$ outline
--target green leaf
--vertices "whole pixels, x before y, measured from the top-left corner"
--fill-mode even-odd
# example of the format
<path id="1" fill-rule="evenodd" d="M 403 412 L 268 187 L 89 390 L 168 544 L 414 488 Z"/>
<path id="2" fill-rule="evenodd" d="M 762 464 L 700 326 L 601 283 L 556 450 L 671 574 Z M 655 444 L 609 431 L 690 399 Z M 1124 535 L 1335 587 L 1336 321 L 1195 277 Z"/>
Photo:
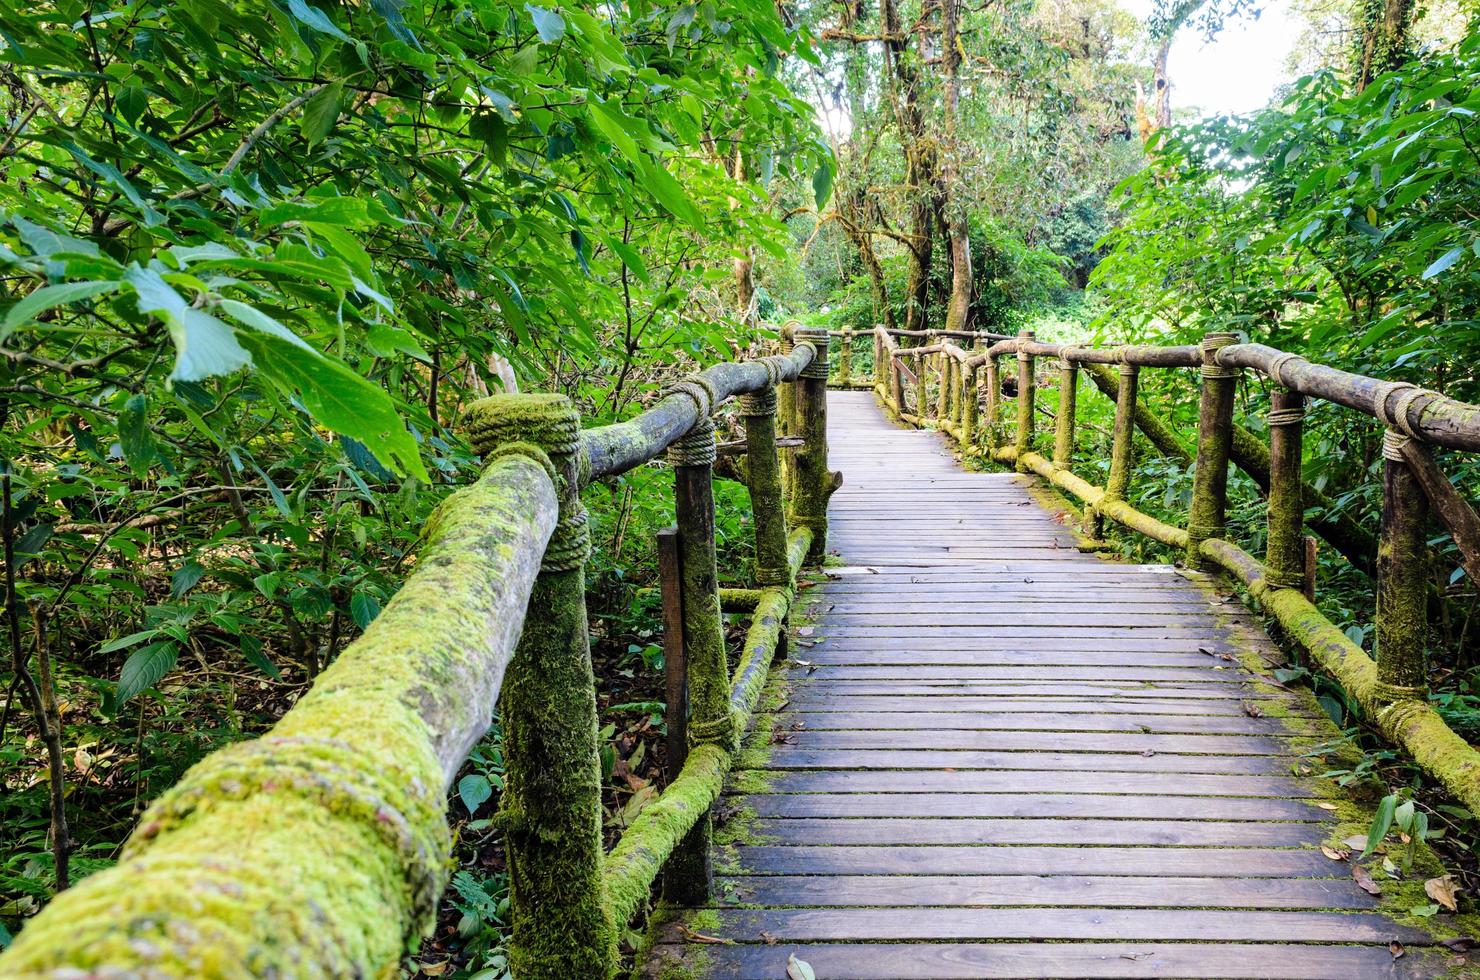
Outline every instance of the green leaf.
<path id="1" fill-rule="evenodd" d="M 1392 826 L 1398 799 L 1396 795 L 1389 794 L 1382 799 L 1378 807 L 1370 828 L 1366 846 L 1360 857 L 1364 858 L 1369 857 L 1381 844 Z"/>
<path id="2" fill-rule="evenodd" d="M 529 4 L 525 4 L 525 9 L 531 14 L 535 28 L 541 40 L 546 43 L 553 43 L 561 38 L 565 31 L 565 22 L 557 12 Z"/>
<path id="3" fill-rule="evenodd" d="M 795 954 L 791 954 L 788 959 L 787 966 L 787 980 L 816 980 L 816 973 L 808 962 L 799 958 Z"/>
<path id="4" fill-rule="evenodd" d="M 116 704 L 120 706 L 137 694 L 155 686 L 177 662 L 179 651 L 179 644 L 173 640 L 163 640 L 143 647 L 133 652 L 125 662 L 120 673 L 116 694 Z"/>
<path id="5" fill-rule="evenodd" d="M 97 280 L 41 286 L 29 293 L 9 309 L 0 323 L 0 340 L 5 339 L 18 326 L 33 319 L 42 312 L 61 306 L 118 290 L 122 283 Z"/>
<path id="6" fill-rule="evenodd" d="M 366 629 L 375 619 L 381 611 L 381 606 L 377 598 L 367 593 L 357 591 L 351 598 L 350 609 L 352 618 L 362 630 Z"/>
<path id="7" fill-rule="evenodd" d="M 326 14 L 314 7 L 309 6 L 304 0 L 288 0 L 288 8 L 294 17 L 315 31 L 325 34 L 349 43 L 352 39 L 335 25 Z"/>
<path id="8" fill-rule="evenodd" d="M 276 665 L 264 655 L 262 642 L 255 637 L 244 636 L 240 638 L 240 648 L 244 659 L 250 664 L 268 676 L 276 680 L 282 680 L 282 674 Z"/>
<path id="9" fill-rule="evenodd" d="M 205 568 L 197 562 L 191 561 L 184 564 L 173 573 L 171 579 L 171 593 L 177 599 L 182 597 L 198 584 L 205 574 Z"/>
<path id="10" fill-rule="evenodd" d="M 1451 249 L 1427 267 L 1421 275 L 1421 278 L 1426 280 L 1435 277 L 1455 264 L 1465 251 L 1463 247 L 1458 246 Z"/>
<path id="11" fill-rule="evenodd" d="M 491 783 L 485 776 L 478 774 L 470 774 L 459 779 L 457 790 L 459 797 L 468 811 L 469 815 L 473 815 L 492 796 L 493 790 Z"/>
<path id="12" fill-rule="evenodd" d="M 385 390 L 361 377 L 340 362 L 267 334 L 242 334 L 242 340 L 251 350 L 262 373 L 287 393 L 299 397 L 311 416 L 334 431 L 358 439 L 381 463 L 399 473 L 407 473 L 430 483 L 415 440 L 401 419 Z"/>
<path id="13" fill-rule="evenodd" d="M 134 474 L 143 475 L 155 458 L 155 444 L 148 425 L 148 405 L 146 395 L 139 393 L 128 398 L 118 416 L 118 429 L 119 443 L 127 463 Z"/>
<path id="14" fill-rule="evenodd" d="M 327 137 L 332 130 L 340 114 L 344 88 L 343 81 L 336 81 L 326 86 L 303 105 L 300 123 L 300 132 L 310 147 Z"/>
<path id="15" fill-rule="evenodd" d="M 831 160 L 824 160 L 814 173 L 812 182 L 816 204 L 819 210 L 823 207 L 830 196 L 832 189 L 834 177 L 833 165 Z"/>
<path id="16" fill-rule="evenodd" d="M 97 652 L 101 655 L 130 647 L 159 635 L 160 630 L 152 628 L 116 638 L 102 645 Z"/>

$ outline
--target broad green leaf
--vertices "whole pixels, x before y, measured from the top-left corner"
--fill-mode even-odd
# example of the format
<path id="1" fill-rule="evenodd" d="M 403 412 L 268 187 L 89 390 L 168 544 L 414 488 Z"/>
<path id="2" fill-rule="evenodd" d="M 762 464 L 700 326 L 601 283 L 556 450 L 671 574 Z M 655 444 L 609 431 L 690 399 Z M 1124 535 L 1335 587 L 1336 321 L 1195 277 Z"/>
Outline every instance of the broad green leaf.
<path id="1" fill-rule="evenodd" d="M 1464 253 L 1465 249 L 1460 246 L 1456 246 L 1445 253 L 1426 268 L 1420 277 L 1425 280 L 1435 277 L 1455 264 Z"/>
<path id="2" fill-rule="evenodd" d="M 205 568 L 197 562 L 191 561 L 180 566 L 171 576 L 171 593 L 177 599 L 182 597 L 198 584 L 205 574 Z"/>
<path id="3" fill-rule="evenodd" d="M 269 677 L 278 680 L 282 680 L 282 675 L 278 667 L 264 654 L 262 642 L 255 637 L 244 636 L 240 638 L 240 648 L 243 658 L 250 664 Z"/>
<path id="4" fill-rule="evenodd" d="M 342 81 L 336 81 L 327 85 L 303 105 L 300 126 L 300 131 L 307 143 L 312 146 L 327 137 L 334 127 L 341 112 L 344 85 Z"/>
<path id="5" fill-rule="evenodd" d="M 163 640 L 140 648 L 132 653 L 125 662 L 120 673 L 116 694 L 116 704 L 120 706 L 142 691 L 152 688 L 173 668 L 178 659 L 179 645 L 175 640 Z"/>
<path id="6" fill-rule="evenodd" d="M 141 475 L 146 472 L 156 455 L 154 438 L 149 428 L 147 397 L 143 394 L 134 394 L 126 400 L 118 416 L 118 428 L 119 444 L 128 465 L 135 473 Z"/>
<path id="7" fill-rule="evenodd" d="M 1370 856 L 1382 843 L 1392 826 L 1398 799 L 1396 795 L 1389 795 L 1384 797 L 1380 802 L 1369 830 L 1366 846 L 1363 851 L 1361 857 L 1365 858 Z"/>
<path id="8" fill-rule="evenodd" d="M 350 608 L 352 618 L 362 630 L 367 628 L 380 613 L 381 607 L 377 598 L 365 592 L 356 592 L 351 599 Z"/>
<path id="9" fill-rule="evenodd" d="M 0 323 L 0 340 L 5 339 L 18 326 L 35 318 L 38 314 L 57 307 L 113 292 L 120 288 L 121 283 L 105 281 L 85 281 L 42 286 L 29 293 L 9 309 Z"/>
<path id="10" fill-rule="evenodd" d="M 459 779 L 457 790 L 459 797 L 470 815 L 475 814 L 480 807 L 491 798 L 493 791 L 491 783 L 485 776 L 478 774 L 470 774 Z"/>
<path id="11" fill-rule="evenodd" d="M 531 15 L 537 32 L 541 40 L 547 44 L 557 42 L 565 33 L 565 23 L 562 17 L 554 11 L 526 3 L 525 8 Z"/>
<path id="12" fill-rule="evenodd" d="M 316 31 L 349 43 L 352 39 L 336 26 L 325 13 L 316 8 L 311 6 L 304 0 L 288 0 L 288 8 L 295 18 Z"/>

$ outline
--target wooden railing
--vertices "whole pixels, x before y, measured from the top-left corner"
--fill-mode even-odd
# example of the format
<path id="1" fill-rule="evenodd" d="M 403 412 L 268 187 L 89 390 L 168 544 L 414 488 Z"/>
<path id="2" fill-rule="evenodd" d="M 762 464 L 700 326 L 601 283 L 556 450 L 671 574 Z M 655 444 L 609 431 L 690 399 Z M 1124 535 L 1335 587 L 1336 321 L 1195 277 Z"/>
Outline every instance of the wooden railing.
<path id="1" fill-rule="evenodd" d="M 668 897 L 701 903 L 709 893 L 709 814 L 755 709 L 793 604 L 797 570 L 826 549 L 826 500 L 837 482 L 826 466 L 827 333 L 788 325 L 778 354 L 747 363 L 722 364 L 678 382 L 655 406 L 629 422 L 582 431 L 576 409 L 559 395 L 499 395 L 471 405 L 465 425 L 486 466 L 477 483 L 450 496 L 430 521 L 415 569 L 398 595 L 267 735 L 209 755 L 148 809 L 118 863 L 59 896 L 25 927 L 0 960 L 2 976 L 387 976 L 431 927 L 447 876 L 451 844 L 446 809 L 449 784 L 500 706 L 507 770 L 501 810 L 512 890 L 511 968 L 519 978 L 603 978 L 616 970 L 619 931 L 646 902 L 660 874 Z M 611 853 L 603 853 L 596 691 L 588 642 L 584 571 L 591 547 L 581 489 L 665 454 L 675 473 L 677 529 L 660 540 L 666 634 L 670 780 L 662 795 L 635 818 Z M 712 414 L 736 395 L 745 428 L 746 473 L 755 521 L 756 588 L 735 599 L 752 616 L 737 670 L 728 669 L 716 564 L 712 473 L 717 451 Z M 788 449 L 778 453 L 778 407 Z"/>
<path id="2" fill-rule="evenodd" d="M 1030 330 L 973 352 L 947 338 L 912 347 L 899 347 L 896 330 L 874 329 L 873 387 L 888 410 L 909 423 L 937 428 L 985 456 L 1046 479 L 1085 504 L 1085 533 L 1098 539 L 1106 518 L 1182 552 L 1190 568 L 1230 573 L 1295 640 L 1359 702 L 1381 732 L 1473 812 L 1480 812 L 1480 752 L 1450 729 L 1428 702 L 1429 553 L 1426 528 L 1431 511 L 1438 515 L 1458 546 L 1468 577 L 1480 582 L 1480 520 L 1436 464 L 1430 446 L 1480 451 L 1480 408 L 1412 385 L 1352 374 L 1225 333 L 1208 334 L 1199 346 L 1127 346 L 1096 348 L 1038 342 Z M 1313 605 L 1313 559 L 1305 534 L 1306 506 L 1325 501 L 1301 478 L 1302 430 L 1306 398 L 1318 398 L 1371 416 L 1383 425 L 1383 509 L 1378 546 L 1351 519 L 1325 514 L 1309 526 L 1361 568 L 1376 575 L 1375 661 Z M 1135 467 L 1135 435 L 1138 428 L 1161 452 L 1196 464 L 1186 525 L 1175 527 L 1137 509 L 1127 499 Z M 1169 427 L 1137 399 L 1143 369 L 1198 370 L 1201 390 L 1195 453 L 1189 454 Z M 1106 484 L 1096 486 L 1073 471 L 1080 372 L 1116 403 Z M 1248 471 L 1267 495 L 1267 545 L 1262 560 L 1246 552 L 1225 535 L 1230 462 Z M 1246 371 L 1276 385 L 1266 417 L 1270 435 L 1267 447 L 1234 420 L 1235 391 Z M 1037 359 L 1051 359 L 1058 389 L 1051 457 L 1036 451 Z M 1003 358 L 1015 358 L 1015 412 L 1005 411 Z M 839 338 L 846 347 L 862 334 Z"/>

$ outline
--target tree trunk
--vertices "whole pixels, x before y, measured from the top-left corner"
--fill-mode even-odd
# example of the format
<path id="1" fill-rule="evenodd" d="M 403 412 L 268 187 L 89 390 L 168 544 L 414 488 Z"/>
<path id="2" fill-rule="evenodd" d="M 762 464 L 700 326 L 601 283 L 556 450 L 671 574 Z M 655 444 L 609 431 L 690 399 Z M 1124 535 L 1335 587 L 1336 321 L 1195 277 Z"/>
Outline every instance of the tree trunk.
<path id="1" fill-rule="evenodd" d="M 941 49 L 946 71 L 945 104 L 946 159 L 942 175 L 942 196 L 949 235 L 952 270 L 951 290 L 945 320 L 946 330 L 967 330 L 972 296 L 972 277 L 967 209 L 961 193 L 958 129 L 961 51 L 959 40 L 959 0 L 942 0 Z"/>
<path id="2" fill-rule="evenodd" d="M 937 182 L 938 156 L 926 133 L 923 114 L 919 101 L 919 78 L 917 69 L 907 58 L 908 45 L 895 0 L 880 0 L 880 32 L 890 39 L 884 43 L 885 58 L 894 78 L 894 108 L 906 161 L 906 182 L 911 198 L 910 210 L 912 239 L 906 298 L 906 329 L 924 329 L 929 306 L 929 283 L 933 257 L 934 220 L 933 207 Z"/>
<path id="3" fill-rule="evenodd" d="M 1362 7 L 1362 19 L 1353 74 L 1359 92 L 1365 89 L 1377 76 L 1401 66 L 1410 57 L 1409 38 L 1413 15 L 1413 0 L 1364 0 Z"/>

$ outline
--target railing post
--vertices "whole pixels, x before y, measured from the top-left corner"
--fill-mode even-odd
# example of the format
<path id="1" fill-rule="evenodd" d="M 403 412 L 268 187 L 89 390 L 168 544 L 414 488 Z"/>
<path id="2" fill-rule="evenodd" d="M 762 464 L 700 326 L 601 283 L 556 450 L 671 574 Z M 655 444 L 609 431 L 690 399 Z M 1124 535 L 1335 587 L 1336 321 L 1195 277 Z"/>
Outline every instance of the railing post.
<path id="1" fill-rule="evenodd" d="M 853 331 L 846 328 L 841 331 L 838 365 L 839 383 L 844 386 L 851 384 L 852 351 Z"/>
<path id="2" fill-rule="evenodd" d="M 890 393 L 895 407 L 896 415 L 902 415 L 906 410 L 903 375 L 900 365 L 900 359 L 897 352 L 890 352 L 886 354 L 888 361 L 888 368 L 890 375 Z"/>
<path id="3" fill-rule="evenodd" d="M 1058 363 L 1060 376 L 1058 414 L 1055 427 L 1055 444 L 1053 462 L 1056 467 L 1067 469 L 1071 466 L 1075 437 L 1078 367 L 1066 358 L 1060 358 Z"/>
<path id="4" fill-rule="evenodd" d="M 873 363 L 874 381 L 876 385 L 883 385 L 886 380 L 886 368 L 884 362 L 884 347 L 883 340 L 876 327 L 872 333 L 874 357 Z"/>
<path id="5" fill-rule="evenodd" d="M 1270 585 L 1303 590 L 1306 576 L 1306 544 L 1303 534 L 1303 511 L 1302 469 L 1304 396 L 1297 392 L 1280 389 L 1273 392 L 1267 420 L 1270 430 L 1270 474 L 1267 507 L 1267 536 L 1265 561 Z"/>
<path id="6" fill-rule="evenodd" d="M 953 361 L 948 352 L 943 349 L 938 355 L 938 387 L 936 417 L 937 425 L 943 427 L 949 420 Z"/>
<path id="7" fill-rule="evenodd" d="M 804 328 L 796 332 L 796 342 L 811 342 L 817 354 L 802 372 L 797 384 L 797 433 L 805 441 L 795 452 L 796 490 L 792 497 L 792 521 L 796 526 L 810 528 L 813 536 L 806 560 L 810 564 L 820 564 L 826 554 L 828 525 L 827 514 L 828 500 L 833 489 L 833 475 L 828 468 L 826 380 L 828 373 L 826 331 Z"/>
<path id="8" fill-rule="evenodd" d="M 1383 437 L 1383 504 L 1377 566 L 1377 599 L 1375 646 L 1379 681 L 1392 699 L 1422 697 L 1427 687 L 1426 647 L 1427 635 L 1428 564 L 1426 530 L 1429 505 L 1422 486 L 1404 458 L 1403 447 L 1410 437 L 1398 430 L 1388 428 Z"/>
<path id="9" fill-rule="evenodd" d="M 796 394 L 798 386 L 797 382 L 788 382 L 777 386 L 778 407 L 776 427 L 779 436 L 792 436 L 797 434 L 796 421 Z M 782 449 L 779 454 L 780 470 L 784 497 L 789 500 L 794 492 L 795 476 L 795 454 L 793 449 Z M 799 325 L 794 321 L 789 321 L 782 326 L 780 333 L 779 350 L 782 355 L 788 354 L 796 347 L 795 333 Z"/>
<path id="10" fill-rule="evenodd" d="M 744 419 L 747 447 L 747 475 L 755 532 L 755 581 L 758 586 L 784 585 L 790 582 L 790 569 L 788 564 L 786 515 L 780 480 L 777 449 L 775 444 L 777 399 L 775 386 L 768 386 L 739 398 L 739 414 Z"/>
<path id="11" fill-rule="evenodd" d="M 978 368 L 968 363 L 964 370 L 961 391 L 961 442 L 964 447 L 971 447 L 975 445 L 979 415 L 979 391 Z"/>
<path id="12" fill-rule="evenodd" d="M 916 414 L 919 419 L 919 424 L 923 425 L 928 417 L 929 413 L 928 380 L 927 359 L 930 355 L 919 355 L 915 357 L 916 377 Z"/>
<path id="13" fill-rule="evenodd" d="M 729 747 L 733 740 L 733 723 L 729 708 L 729 676 L 718 588 L 712 470 L 717 453 L 708 395 L 681 385 L 676 389 L 687 392 L 700 404 L 700 419 L 688 433 L 670 446 L 667 457 L 674 470 L 676 523 L 678 530 L 682 631 L 687 670 L 688 718 L 688 746 L 715 742 Z M 693 904 L 708 901 L 712 881 L 711 854 L 712 819 L 707 812 L 678 845 L 665 867 L 664 882 L 665 896 L 674 903 Z"/>
<path id="14" fill-rule="evenodd" d="M 1125 500 L 1134 468 L 1135 414 L 1138 396 L 1139 366 L 1123 362 L 1119 364 L 1119 384 L 1112 433 L 1111 459 L 1102 503 Z M 1098 540 L 1103 534 L 1103 519 L 1100 510 L 1087 506 L 1085 513 L 1085 533 Z"/>
<path id="15" fill-rule="evenodd" d="M 1203 363 L 1201 369 L 1202 382 L 1199 414 L 1197 450 L 1192 497 L 1189 512 L 1187 565 L 1191 568 L 1204 568 L 1207 564 L 1199 553 L 1202 541 L 1223 536 L 1224 532 L 1229 459 L 1232 441 L 1233 406 L 1239 370 L 1220 366 L 1216 360 L 1217 351 L 1236 342 L 1237 338 L 1234 333 L 1214 332 L 1204 336 L 1201 345 Z"/>
<path id="16" fill-rule="evenodd" d="M 561 515 L 529 598 L 523 631 L 504 678 L 500 700 L 507 769 L 501 808 L 512 898 L 510 969 L 521 978 L 605 977 L 616 968 L 617 929 L 604 903 L 601 786 L 595 690 L 586 613 L 584 567 L 591 548 L 586 512 L 581 502 L 578 447 L 579 415 L 566 396 L 552 394 L 506 394 L 478 401 L 470 412 L 468 427 L 473 444 L 485 458 L 509 443 L 537 447 L 553 465 Z"/>
<path id="17" fill-rule="evenodd" d="M 986 389 L 986 419 L 987 447 L 989 454 L 998 448 L 1000 435 L 1001 389 L 999 358 L 994 355 L 989 355 L 985 363 Z"/>
<path id="18" fill-rule="evenodd" d="M 1035 400 L 1033 355 L 1025 350 L 1020 350 L 1017 355 L 1018 363 L 1018 377 L 1016 449 L 1019 460 L 1031 449 L 1034 429 L 1034 406 Z M 1025 329 L 1020 331 L 1018 336 L 1021 341 L 1032 342 L 1035 336 L 1034 331 Z"/>

